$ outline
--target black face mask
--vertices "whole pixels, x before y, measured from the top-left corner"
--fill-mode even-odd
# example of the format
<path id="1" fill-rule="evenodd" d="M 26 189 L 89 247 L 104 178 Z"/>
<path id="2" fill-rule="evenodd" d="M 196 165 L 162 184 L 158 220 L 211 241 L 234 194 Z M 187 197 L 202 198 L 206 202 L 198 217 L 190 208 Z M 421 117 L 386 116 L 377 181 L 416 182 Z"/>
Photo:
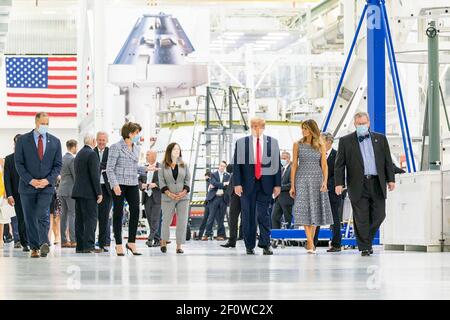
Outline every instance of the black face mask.
<path id="1" fill-rule="evenodd" d="M 233 171 L 233 165 L 232 164 L 228 164 L 226 168 L 226 171 L 231 174 Z"/>

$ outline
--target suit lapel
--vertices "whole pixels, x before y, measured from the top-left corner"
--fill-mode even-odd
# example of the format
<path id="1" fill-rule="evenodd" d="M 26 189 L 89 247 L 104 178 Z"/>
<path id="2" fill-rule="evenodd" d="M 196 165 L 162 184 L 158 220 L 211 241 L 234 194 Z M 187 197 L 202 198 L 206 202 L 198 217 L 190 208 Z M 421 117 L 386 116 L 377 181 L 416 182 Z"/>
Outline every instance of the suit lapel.
<path id="1" fill-rule="evenodd" d="M 378 151 L 380 143 L 380 142 L 379 138 L 374 135 L 375 134 L 371 133 L 371 137 L 373 148 L 375 161 L 375 165 L 378 171 L 378 165 L 379 161 L 377 161 L 378 159 Z"/>
<path id="2" fill-rule="evenodd" d="M 364 163 L 360 147 L 358 139 L 356 132 L 355 132 L 351 140 L 354 145 L 354 146 L 357 151 L 356 153 L 362 167 L 364 168 Z"/>
<path id="3" fill-rule="evenodd" d="M 32 147 L 35 152 L 34 152 L 36 156 L 36 158 L 40 161 L 38 153 L 38 151 L 34 138 L 34 130 L 32 130 L 30 134 L 29 139 L 30 142 L 33 147 Z"/>
<path id="4" fill-rule="evenodd" d="M 253 141 L 253 137 L 252 135 L 248 137 L 247 142 L 247 148 L 249 151 L 249 159 L 248 163 L 246 158 L 246 163 L 253 164 L 257 163 L 256 162 L 255 160 L 254 149 Z"/>
<path id="5" fill-rule="evenodd" d="M 107 162 L 107 160 L 109 152 L 109 148 L 107 147 L 105 147 L 105 149 L 103 153 L 103 156 L 101 160 L 103 162 Z"/>

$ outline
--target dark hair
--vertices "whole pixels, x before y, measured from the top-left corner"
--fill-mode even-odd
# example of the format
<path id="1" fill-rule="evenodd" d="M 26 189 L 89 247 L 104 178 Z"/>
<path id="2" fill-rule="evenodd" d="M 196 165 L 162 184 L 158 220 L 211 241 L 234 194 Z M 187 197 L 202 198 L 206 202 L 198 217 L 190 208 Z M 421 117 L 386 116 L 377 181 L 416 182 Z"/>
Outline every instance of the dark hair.
<path id="1" fill-rule="evenodd" d="M 225 163 L 223 164 L 228 165 L 226 161 L 224 160 L 222 160 L 221 163 Z"/>
<path id="2" fill-rule="evenodd" d="M 231 174 L 233 171 L 233 163 L 232 165 L 231 163 L 227 165 L 226 171 Z"/>
<path id="3" fill-rule="evenodd" d="M 180 167 L 184 167 L 184 162 L 182 161 L 182 157 L 181 148 L 178 143 L 172 142 L 174 143 L 169 144 L 166 149 L 163 162 L 166 167 L 168 167 L 172 164 L 172 160 L 171 155 L 172 151 L 177 144 L 180 149 L 180 156 L 178 160 L 178 165 L 180 165 Z"/>
<path id="4" fill-rule="evenodd" d="M 16 134 L 18 135 L 15 135 L 13 139 L 14 143 L 17 143 L 18 140 L 21 136 L 21 134 Z"/>
<path id="5" fill-rule="evenodd" d="M 45 112 L 38 112 L 37 114 L 36 112 L 35 119 L 36 120 L 37 120 L 41 118 L 42 117 L 49 117 L 47 113 Z"/>
<path id="6" fill-rule="evenodd" d="M 72 148 L 77 146 L 77 141 L 73 139 L 71 139 L 66 142 L 66 146 L 68 150 L 72 149 Z"/>
<path id="7" fill-rule="evenodd" d="M 129 138 L 129 135 L 137 131 L 139 132 L 142 131 L 142 128 L 138 123 L 128 122 L 124 124 L 121 130 L 121 135 L 124 140 Z"/>

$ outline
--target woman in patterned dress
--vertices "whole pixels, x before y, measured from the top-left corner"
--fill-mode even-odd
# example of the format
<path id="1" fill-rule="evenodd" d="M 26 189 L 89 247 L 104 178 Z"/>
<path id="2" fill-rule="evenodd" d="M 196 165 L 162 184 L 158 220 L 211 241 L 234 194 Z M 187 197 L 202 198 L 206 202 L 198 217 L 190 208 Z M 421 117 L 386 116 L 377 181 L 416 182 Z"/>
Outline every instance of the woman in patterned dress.
<path id="1" fill-rule="evenodd" d="M 315 253 L 314 238 L 316 226 L 329 225 L 333 223 L 331 207 L 329 200 L 327 187 L 328 169 L 325 144 L 321 140 L 319 128 L 314 120 L 307 120 L 302 123 L 301 129 L 303 136 L 301 140 L 294 143 L 293 148 L 293 160 L 291 174 L 291 186 L 290 193 L 291 197 L 295 199 L 293 208 L 294 224 L 298 226 L 303 225 L 307 238 L 306 248 L 308 253 Z"/>

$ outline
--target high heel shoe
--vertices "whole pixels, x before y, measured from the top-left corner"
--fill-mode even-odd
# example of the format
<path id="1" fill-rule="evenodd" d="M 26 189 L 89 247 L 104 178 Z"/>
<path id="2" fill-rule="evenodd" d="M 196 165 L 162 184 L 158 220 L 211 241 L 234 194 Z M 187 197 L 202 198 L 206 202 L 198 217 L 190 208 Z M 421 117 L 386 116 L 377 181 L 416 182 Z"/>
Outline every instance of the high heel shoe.
<path id="1" fill-rule="evenodd" d="M 116 246 L 116 252 L 117 256 L 124 256 L 126 255 L 122 252 L 120 252 L 122 253 L 118 252 L 117 248 L 120 247 L 121 247 L 121 245 L 117 245 L 119 246 Z"/>
<path id="2" fill-rule="evenodd" d="M 178 254 L 182 254 L 185 252 L 181 249 L 177 249 L 176 252 Z"/>
<path id="3" fill-rule="evenodd" d="M 131 251 L 133 255 L 138 256 L 143 254 L 132 250 L 130 246 L 129 247 L 128 243 L 126 244 L 127 254 L 129 250 Z"/>

